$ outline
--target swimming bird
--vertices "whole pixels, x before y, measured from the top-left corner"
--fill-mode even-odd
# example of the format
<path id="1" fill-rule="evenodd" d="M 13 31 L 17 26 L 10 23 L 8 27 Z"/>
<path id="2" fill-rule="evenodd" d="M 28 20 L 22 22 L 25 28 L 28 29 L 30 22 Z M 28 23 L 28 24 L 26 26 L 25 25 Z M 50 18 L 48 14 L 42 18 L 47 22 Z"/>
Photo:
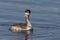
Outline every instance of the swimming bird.
<path id="1" fill-rule="evenodd" d="M 30 18 L 29 18 L 31 14 L 31 11 L 28 9 L 26 9 L 25 12 L 25 23 L 17 23 L 10 26 L 9 29 L 10 31 L 20 33 L 18 32 L 30 31 L 32 30 L 32 26 L 30 20 Z"/>

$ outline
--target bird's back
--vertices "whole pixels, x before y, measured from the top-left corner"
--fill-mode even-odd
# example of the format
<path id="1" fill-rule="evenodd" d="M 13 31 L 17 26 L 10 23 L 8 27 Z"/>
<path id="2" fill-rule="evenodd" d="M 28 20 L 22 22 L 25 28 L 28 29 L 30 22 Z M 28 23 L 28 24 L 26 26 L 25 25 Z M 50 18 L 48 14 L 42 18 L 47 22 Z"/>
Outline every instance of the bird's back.
<path id="1" fill-rule="evenodd" d="M 8 29 L 13 32 L 18 32 L 25 31 L 26 27 L 26 24 L 21 23 L 17 23 L 17 24 L 10 25 L 12 26 Z"/>

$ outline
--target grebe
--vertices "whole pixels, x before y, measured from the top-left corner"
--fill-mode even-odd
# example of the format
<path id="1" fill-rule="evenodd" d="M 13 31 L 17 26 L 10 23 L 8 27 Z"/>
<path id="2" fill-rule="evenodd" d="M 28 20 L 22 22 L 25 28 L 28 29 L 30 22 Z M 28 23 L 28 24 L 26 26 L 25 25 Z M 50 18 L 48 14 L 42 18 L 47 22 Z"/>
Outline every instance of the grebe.
<path id="1" fill-rule="evenodd" d="M 25 23 L 20 23 L 14 24 L 9 27 L 9 30 L 13 32 L 20 32 L 27 31 L 31 31 L 32 30 L 32 26 L 30 22 L 29 15 L 30 17 L 31 11 L 28 9 L 26 9 L 25 12 Z"/>

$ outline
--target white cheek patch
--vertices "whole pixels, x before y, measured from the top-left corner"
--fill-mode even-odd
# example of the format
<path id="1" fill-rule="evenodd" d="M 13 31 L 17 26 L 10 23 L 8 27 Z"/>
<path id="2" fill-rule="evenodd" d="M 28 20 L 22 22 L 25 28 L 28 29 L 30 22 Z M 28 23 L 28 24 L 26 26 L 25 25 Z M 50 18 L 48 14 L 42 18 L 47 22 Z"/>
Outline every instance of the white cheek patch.
<path id="1" fill-rule="evenodd" d="M 29 15 L 29 13 L 25 13 L 25 15 Z"/>

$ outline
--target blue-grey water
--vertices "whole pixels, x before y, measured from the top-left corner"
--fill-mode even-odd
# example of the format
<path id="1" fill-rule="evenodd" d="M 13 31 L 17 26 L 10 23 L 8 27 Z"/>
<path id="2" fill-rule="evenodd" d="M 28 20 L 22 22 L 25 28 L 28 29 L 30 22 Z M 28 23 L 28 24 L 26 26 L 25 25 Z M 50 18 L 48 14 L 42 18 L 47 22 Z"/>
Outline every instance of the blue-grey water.
<path id="1" fill-rule="evenodd" d="M 33 12 L 31 12 L 31 16 L 30 17 L 32 26 L 34 30 L 32 34 L 30 39 L 33 40 L 60 40 L 60 0 L 0 0 L 0 40 L 23 40 L 24 35 L 23 34 L 19 34 L 13 33 L 8 30 L 9 25 L 16 23 L 24 22 L 25 17 L 24 14 L 25 9 L 29 9 Z"/>

